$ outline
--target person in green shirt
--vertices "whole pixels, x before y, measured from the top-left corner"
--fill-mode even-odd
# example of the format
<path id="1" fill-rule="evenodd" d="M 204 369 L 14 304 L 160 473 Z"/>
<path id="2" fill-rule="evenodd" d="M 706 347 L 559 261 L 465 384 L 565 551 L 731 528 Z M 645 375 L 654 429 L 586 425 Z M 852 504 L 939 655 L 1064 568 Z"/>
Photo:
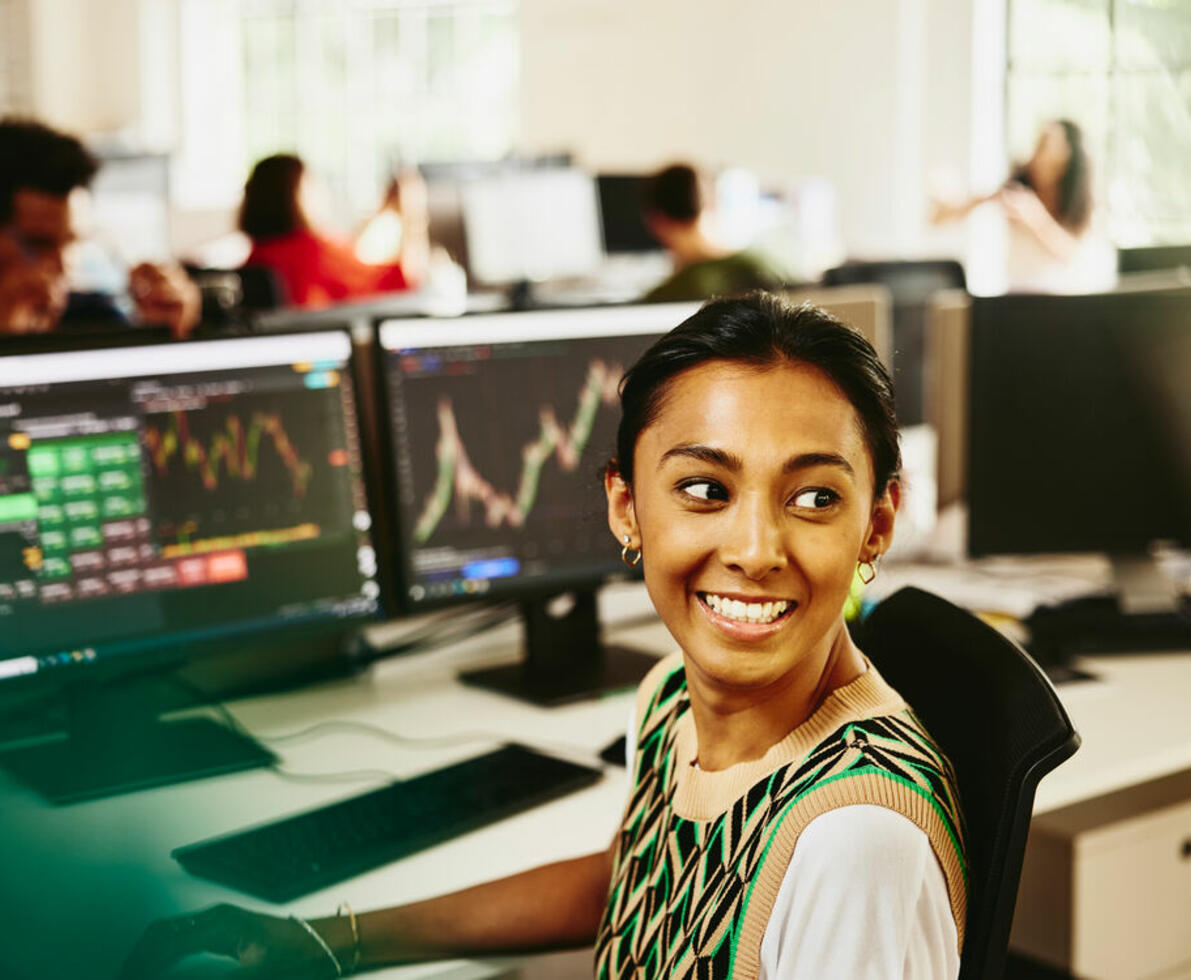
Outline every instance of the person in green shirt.
<path id="1" fill-rule="evenodd" d="M 704 180 L 692 166 L 680 163 L 667 166 L 646 180 L 642 189 L 643 218 L 648 228 L 671 255 L 675 270 L 672 275 L 645 294 L 644 302 L 680 302 L 738 295 L 756 289 L 776 289 L 785 285 L 783 276 L 765 257 L 751 250 L 733 251 L 718 244 L 708 230 Z"/>

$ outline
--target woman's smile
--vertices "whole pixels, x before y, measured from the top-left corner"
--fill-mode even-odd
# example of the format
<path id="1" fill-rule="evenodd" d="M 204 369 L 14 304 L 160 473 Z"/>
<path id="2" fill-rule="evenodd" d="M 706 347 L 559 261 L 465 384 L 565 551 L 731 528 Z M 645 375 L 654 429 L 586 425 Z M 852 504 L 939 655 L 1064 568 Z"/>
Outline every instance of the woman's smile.
<path id="1" fill-rule="evenodd" d="M 730 641 L 753 643 L 764 641 L 776 635 L 789 623 L 797 608 L 797 601 L 781 599 L 756 599 L 736 598 L 726 593 L 700 591 L 695 593 L 696 603 L 711 626 Z"/>

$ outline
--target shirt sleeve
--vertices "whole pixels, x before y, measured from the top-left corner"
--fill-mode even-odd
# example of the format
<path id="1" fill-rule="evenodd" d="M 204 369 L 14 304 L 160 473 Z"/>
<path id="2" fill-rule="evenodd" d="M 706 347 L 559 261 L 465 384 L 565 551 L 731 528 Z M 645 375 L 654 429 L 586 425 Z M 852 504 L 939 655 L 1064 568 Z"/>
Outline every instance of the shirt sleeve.
<path id="1" fill-rule="evenodd" d="M 850 805 L 816 817 L 801 833 L 774 905 L 761 945 L 761 980 L 811 980 L 824 977 L 848 977 L 857 980 L 955 980 L 959 971 L 957 935 L 944 875 L 925 833 L 902 814 L 877 805 Z"/>

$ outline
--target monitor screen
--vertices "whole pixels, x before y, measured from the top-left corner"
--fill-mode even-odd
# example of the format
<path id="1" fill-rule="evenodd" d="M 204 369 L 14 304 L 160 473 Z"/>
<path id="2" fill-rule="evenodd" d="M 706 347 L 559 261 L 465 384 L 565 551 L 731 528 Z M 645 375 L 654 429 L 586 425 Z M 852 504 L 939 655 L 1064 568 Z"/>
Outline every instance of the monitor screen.
<path id="1" fill-rule="evenodd" d="M 1191 544 L 1191 291 L 1174 292 L 1128 292 L 1089 296 L 1006 296 L 973 299 L 972 316 L 969 453 L 969 549 L 972 554 L 1062 552 L 1143 553 L 1155 540 Z"/>
<path id="2" fill-rule="evenodd" d="M 348 334 L 329 332 L 202 341 L 185 344 L 17 355 L 0 360 L 0 679 L 65 669 L 81 663 L 170 659 L 192 646 L 250 634 L 268 638 L 285 626 L 361 620 L 377 613 L 379 593 L 358 441 Z"/>
<path id="3" fill-rule="evenodd" d="M 609 254 L 660 251 L 662 246 L 645 224 L 642 212 L 642 188 L 643 176 L 634 174 L 599 174 L 597 180 L 604 249 Z"/>
<path id="4" fill-rule="evenodd" d="M 575 169 L 542 167 L 515 170 L 463 183 L 461 187 L 461 201 L 470 275 L 475 282 L 499 284 L 583 275 L 595 272 L 602 260 L 602 244 L 594 179 Z"/>
<path id="5" fill-rule="evenodd" d="M 621 568 L 618 550 L 608 531 L 602 481 L 603 465 L 613 453 L 619 414 L 618 385 L 623 373 L 654 339 L 686 319 L 698 305 L 681 304 L 589 310 L 541 311 L 468 317 L 448 324 L 431 321 L 386 321 L 379 329 L 387 393 L 403 603 L 412 607 L 482 595 L 548 590 L 562 585 L 596 581 Z"/>

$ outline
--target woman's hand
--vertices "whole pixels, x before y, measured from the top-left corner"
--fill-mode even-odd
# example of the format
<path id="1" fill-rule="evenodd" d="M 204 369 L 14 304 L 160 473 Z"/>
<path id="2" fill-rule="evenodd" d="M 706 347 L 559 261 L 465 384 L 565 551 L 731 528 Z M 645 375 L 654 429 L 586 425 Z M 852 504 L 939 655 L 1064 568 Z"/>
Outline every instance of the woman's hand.
<path id="1" fill-rule="evenodd" d="M 201 316 L 201 297 L 198 289 L 181 268 L 173 264 L 141 263 L 130 272 L 130 289 L 140 320 L 146 324 L 167 324 L 176 338 L 185 338 L 193 331 Z"/>
<path id="2" fill-rule="evenodd" d="M 154 980 L 165 975 L 188 957 L 199 954 L 213 954 L 237 962 L 241 968 L 230 975 L 258 980 L 328 980 L 339 975 L 329 954 L 298 920 L 251 912 L 231 904 L 221 904 L 197 913 L 156 921 L 147 928 L 125 960 L 119 980 Z"/>

